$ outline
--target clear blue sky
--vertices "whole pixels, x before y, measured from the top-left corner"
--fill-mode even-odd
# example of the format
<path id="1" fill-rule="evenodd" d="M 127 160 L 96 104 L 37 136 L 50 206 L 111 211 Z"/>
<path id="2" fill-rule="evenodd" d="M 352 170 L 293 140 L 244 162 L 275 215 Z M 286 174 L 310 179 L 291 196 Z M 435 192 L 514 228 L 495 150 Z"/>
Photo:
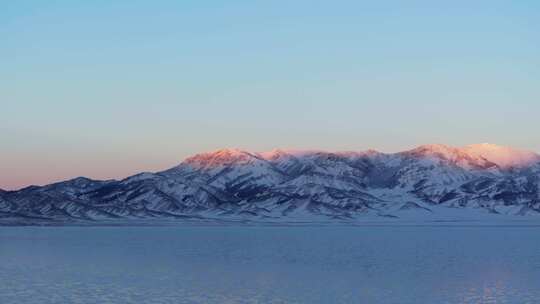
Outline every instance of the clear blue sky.
<path id="1" fill-rule="evenodd" d="M 175 165 L 190 154 L 225 147 L 235 147 L 258 151 L 280 148 L 342 150 L 361 150 L 372 148 L 388 152 L 406 149 L 425 143 L 444 143 L 456 146 L 486 141 L 540 152 L 540 1 L 428 1 L 144 1 L 19 1 L 0 3 L 0 188 L 14 188 L 82 175 L 98 178 L 121 177 L 143 170 L 155 171 Z"/>

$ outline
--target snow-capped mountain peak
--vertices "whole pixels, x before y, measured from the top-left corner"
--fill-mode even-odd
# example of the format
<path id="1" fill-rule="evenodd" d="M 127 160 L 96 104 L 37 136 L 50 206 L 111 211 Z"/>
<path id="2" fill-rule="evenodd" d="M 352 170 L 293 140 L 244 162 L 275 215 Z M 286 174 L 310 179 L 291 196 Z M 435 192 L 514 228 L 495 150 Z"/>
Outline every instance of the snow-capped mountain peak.
<path id="1" fill-rule="evenodd" d="M 156 173 L 143 173 L 121 180 L 98 181 L 80 178 L 41 187 L 27 187 L 17 191 L 0 192 L 0 223 L 17 221 L 28 223 L 130 219 L 242 219 L 284 221 L 323 219 L 354 219 L 367 216 L 396 218 L 416 214 L 423 217 L 438 214 L 455 214 L 482 213 L 490 216 L 500 214 L 516 216 L 540 215 L 540 166 L 535 163 L 540 157 L 535 153 L 487 144 L 474 145 L 460 148 L 437 144 L 422 146 L 409 151 L 385 154 L 374 151 L 360 152 L 335 152 L 276 150 L 260 153 L 254 153 L 238 149 L 225 149 L 196 155 L 187 159 L 177 167 Z M 504 170 L 518 165 L 521 170 Z"/>
<path id="2" fill-rule="evenodd" d="M 183 163 L 194 167 L 203 168 L 213 168 L 225 165 L 238 164 L 242 163 L 246 163 L 256 157 L 249 152 L 234 148 L 225 148 L 227 149 L 222 149 L 212 152 L 198 154 L 192 157 L 186 159 Z"/>
<path id="3" fill-rule="evenodd" d="M 454 157 L 461 152 L 459 149 L 442 144 L 426 144 L 428 145 L 423 145 L 416 148 L 412 150 L 405 152 L 411 154 L 429 156 L 440 156 L 449 159 Z"/>
<path id="4" fill-rule="evenodd" d="M 461 148 L 450 147 L 450 146 L 439 144 L 431 144 L 429 145 L 424 145 L 409 151 L 403 152 L 403 154 L 416 159 L 428 158 L 440 160 L 444 161 L 467 170 L 476 169 L 486 169 L 496 167 L 496 164 L 478 155 L 469 153 L 465 150 Z"/>
<path id="5" fill-rule="evenodd" d="M 526 167 L 534 164 L 540 161 L 540 155 L 533 152 L 522 150 L 486 143 L 476 144 L 458 148 L 440 144 L 424 145 L 404 153 L 417 157 L 431 157 L 449 160 L 461 167 L 468 168 L 487 168 L 495 165 L 501 169 L 518 168 Z"/>
<path id="6" fill-rule="evenodd" d="M 462 149 L 470 155 L 481 157 L 496 164 L 500 167 L 505 169 L 514 167 L 515 168 L 521 168 L 535 163 L 540 161 L 540 155 L 530 151 L 521 150 L 487 143 L 483 143 L 481 144 L 470 145 Z"/>

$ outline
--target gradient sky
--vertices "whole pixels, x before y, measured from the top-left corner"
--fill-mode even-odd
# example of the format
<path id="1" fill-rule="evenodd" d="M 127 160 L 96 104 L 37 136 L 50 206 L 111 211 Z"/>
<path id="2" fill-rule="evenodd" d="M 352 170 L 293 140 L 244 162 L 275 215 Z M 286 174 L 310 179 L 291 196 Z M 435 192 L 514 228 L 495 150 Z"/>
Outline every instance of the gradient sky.
<path id="1" fill-rule="evenodd" d="M 174 166 L 190 154 L 226 147 L 236 147 L 256 151 L 278 148 L 339 150 L 361 150 L 372 148 L 388 152 L 402 150 L 426 143 L 442 143 L 458 146 L 486 141 L 540 152 L 540 1 L 435 1 L 256 1 L 252 0 L 210 1 L 81 1 L 31 1 L 19 0 L 0 3 L 0 188 L 13 189 L 32 184 L 42 184 L 82 175 L 97 178 L 120 178 L 141 171 L 155 171 Z"/>

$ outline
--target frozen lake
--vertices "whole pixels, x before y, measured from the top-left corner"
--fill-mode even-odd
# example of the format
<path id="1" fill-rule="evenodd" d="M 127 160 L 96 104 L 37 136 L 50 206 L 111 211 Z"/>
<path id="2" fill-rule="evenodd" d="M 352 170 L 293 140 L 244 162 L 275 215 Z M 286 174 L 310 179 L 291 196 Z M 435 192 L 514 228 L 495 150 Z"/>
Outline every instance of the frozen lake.
<path id="1" fill-rule="evenodd" d="M 367 227 L 361 227 L 40 227 L 0 227 L 0 303 L 208 303 L 379 303 L 420 304 L 513 303 L 517 304 L 540 303 L 540 227 Z"/>

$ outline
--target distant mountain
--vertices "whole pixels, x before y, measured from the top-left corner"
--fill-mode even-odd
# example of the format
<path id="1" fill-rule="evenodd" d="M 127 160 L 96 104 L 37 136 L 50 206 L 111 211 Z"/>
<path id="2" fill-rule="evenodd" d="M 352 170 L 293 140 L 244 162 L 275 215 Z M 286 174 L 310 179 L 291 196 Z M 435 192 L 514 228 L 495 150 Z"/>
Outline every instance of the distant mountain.
<path id="1" fill-rule="evenodd" d="M 425 145 L 412 150 L 393 154 L 386 154 L 375 151 L 357 152 L 288 151 L 278 150 L 262 153 L 253 153 L 236 149 L 227 149 L 196 155 L 187 159 L 176 167 L 158 173 L 143 173 L 120 180 L 97 181 L 82 177 L 41 187 L 33 186 L 16 191 L 0 191 L 0 224 L 47 224 L 81 222 L 87 223 L 135 220 L 175 221 L 180 220 L 241 220 L 274 222 L 349 221 L 365 219 L 442 219 L 447 220 L 477 218 L 521 218 L 540 214 L 540 156 L 534 153 L 488 144 L 481 144 L 458 148 L 441 145 Z"/>

